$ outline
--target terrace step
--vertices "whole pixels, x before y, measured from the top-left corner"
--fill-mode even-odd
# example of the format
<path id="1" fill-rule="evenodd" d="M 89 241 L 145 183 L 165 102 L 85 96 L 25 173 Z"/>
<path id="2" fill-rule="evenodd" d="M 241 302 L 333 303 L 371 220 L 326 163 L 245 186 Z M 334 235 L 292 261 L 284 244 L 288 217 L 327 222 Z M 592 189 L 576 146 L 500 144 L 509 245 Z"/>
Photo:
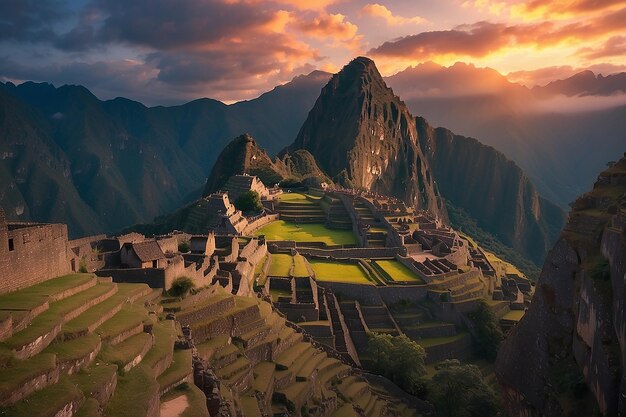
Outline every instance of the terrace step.
<path id="1" fill-rule="evenodd" d="M 173 359 L 170 365 L 157 379 L 159 386 L 159 396 L 161 396 L 172 389 L 186 382 L 193 381 L 192 354 L 191 350 L 175 350 L 173 354 Z"/>
<path id="2" fill-rule="evenodd" d="M 67 341 L 56 342 L 49 345 L 44 352 L 55 354 L 57 358 L 57 362 L 60 372 L 66 374 L 72 374 L 77 372 L 84 367 L 89 366 L 101 350 L 102 344 L 100 337 L 94 334 L 90 334 L 83 337 Z"/>
<path id="3" fill-rule="evenodd" d="M 139 364 L 147 354 L 153 346 L 154 340 L 153 335 L 142 332 L 131 337 L 116 345 L 106 345 L 102 350 L 100 356 L 105 362 L 118 364 L 123 371 L 127 372 L 135 366 Z"/>
<path id="4" fill-rule="evenodd" d="M 160 403 L 159 400 L 159 385 L 153 376 L 153 372 L 142 364 L 133 369 L 125 375 L 119 377 L 115 392 L 104 408 L 103 416 L 106 417 L 126 416 L 131 417 L 142 417 L 148 415 L 158 415 Z"/>
<path id="5" fill-rule="evenodd" d="M 48 386 L 32 394 L 25 399 L 12 405 L 9 409 L 4 410 L 8 416 L 16 416 L 43 417 L 48 415 L 57 416 L 72 416 L 81 408 L 85 400 L 83 393 L 73 384 L 66 378 L 62 378 L 59 382 Z"/>
<path id="6" fill-rule="evenodd" d="M 4 406 L 13 404 L 28 396 L 32 393 L 48 386 L 54 384 L 58 381 L 60 372 L 56 360 L 56 355 L 43 353 L 27 360 L 16 360 L 8 367 L 4 368 L 0 368 L 0 406 Z"/>

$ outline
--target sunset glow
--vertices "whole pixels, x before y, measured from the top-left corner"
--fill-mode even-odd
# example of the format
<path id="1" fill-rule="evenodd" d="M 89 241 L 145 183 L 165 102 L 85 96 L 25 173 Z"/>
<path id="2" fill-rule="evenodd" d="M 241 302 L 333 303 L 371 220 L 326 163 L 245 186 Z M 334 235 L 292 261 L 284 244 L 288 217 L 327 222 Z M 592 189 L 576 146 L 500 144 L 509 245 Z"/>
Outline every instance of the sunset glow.
<path id="1" fill-rule="evenodd" d="M 534 0 L 525 2 L 514 0 L 446 0 L 439 2 L 398 0 L 390 1 L 335 0 L 313 1 L 281 0 L 196 0 L 181 2 L 171 0 L 122 2 L 118 0 L 57 2 L 27 0 L 24 7 L 4 6 L 0 17 L 1 79 L 17 82 L 28 80 L 83 84 L 105 98 L 123 95 L 153 104 L 169 104 L 206 96 L 230 102 L 254 97 L 276 85 L 313 70 L 336 71 L 356 55 L 367 55 L 375 60 L 383 75 L 387 76 L 429 60 L 448 67 L 458 61 L 495 69 L 514 81 L 540 85 L 548 68 L 554 75 L 560 67 L 565 75 L 585 67 L 607 72 L 623 70 L 626 56 L 626 0 Z"/>

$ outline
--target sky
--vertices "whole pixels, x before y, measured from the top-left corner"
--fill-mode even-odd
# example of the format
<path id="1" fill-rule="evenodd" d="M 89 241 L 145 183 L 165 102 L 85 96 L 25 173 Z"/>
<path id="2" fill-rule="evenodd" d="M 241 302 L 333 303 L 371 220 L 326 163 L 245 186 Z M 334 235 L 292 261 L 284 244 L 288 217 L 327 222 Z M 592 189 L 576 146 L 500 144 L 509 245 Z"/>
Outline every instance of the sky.
<path id="1" fill-rule="evenodd" d="M 513 81 L 530 86 L 569 76 L 585 67 L 606 74 L 626 70 L 626 0 L 398 0 L 373 2 L 362 0 L 0 0 L 0 80 L 18 83 L 27 80 L 51 82 L 55 85 L 83 84 L 101 98 L 127 97 L 152 105 L 181 103 L 201 97 L 211 97 L 228 103 L 253 98 L 300 75 L 317 69 L 334 73 L 356 56 L 364 55 L 373 59 L 384 76 L 392 75 L 408 67 L 431 61 L 446 67 L 458 62 L 493 68 Z"/>

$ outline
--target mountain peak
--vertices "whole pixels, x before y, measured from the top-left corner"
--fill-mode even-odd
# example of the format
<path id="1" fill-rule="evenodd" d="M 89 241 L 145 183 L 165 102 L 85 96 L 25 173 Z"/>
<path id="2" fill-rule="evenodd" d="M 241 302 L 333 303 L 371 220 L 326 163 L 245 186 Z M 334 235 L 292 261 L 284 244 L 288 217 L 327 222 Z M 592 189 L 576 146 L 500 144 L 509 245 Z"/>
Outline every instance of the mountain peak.
<path id="1" fill-rule="evenodd" d="M 345 66 L 325 86 L 293 144 L 283 154 L 303 148 L 313 155 L 323 170 L 335 181 L 343 186 L 389 194 L 402 199 L 413 207 L 425 208 L 438 215 L 446 217 L 426 161 L 418 144 L 418 136 L 413 118 L 404 104 L 386 84 L 372 60 L 365 57 L 357 57 Z"/>

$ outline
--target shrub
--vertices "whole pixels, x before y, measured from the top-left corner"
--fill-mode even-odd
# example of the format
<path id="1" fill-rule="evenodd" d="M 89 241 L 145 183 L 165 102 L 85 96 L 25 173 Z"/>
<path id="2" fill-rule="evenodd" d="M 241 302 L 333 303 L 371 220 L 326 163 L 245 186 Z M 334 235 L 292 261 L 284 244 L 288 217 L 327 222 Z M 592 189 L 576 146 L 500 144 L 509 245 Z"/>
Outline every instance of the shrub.
<path id="1" fill-rule="evenodd" d="M 367 353 L 371 358 L 373 371 L 382 375 L 392 380 L 401 387 L 408 392 L 415 395 L 423 392 L 423 382 L 421 378 L 425 373 L 425 366 L 424 361 L 426 354 L 424 349 L 417 343 L 409 339 L 406 335 L 392 336 L 388 334 L 371 332 L 368 335 Z"/>
<path id="2" fill-rule="evenodd" d="M 186 253 L 189 252 L 190 248 L 189 242 L 187 241 L 183 241 L 178 244 L 178 251 L 182 253 Z"/>
<path id="3" fill-rule="evenodd" d="M 179 277 L 173 281 L 171 288 L 169 290 L 170 295 L 178 297 L 184 297 L 196 286 L 191 279 L 187 277 Z"/>
<path id="4" fill-rule="evenodd" d="M 445 360 L 438 367 L 438 371 L 433 377 L 429 387 L 428 399 L 435 406 L 438 416 L 445 417 L 492 417 L 498 414 L 498 399 L 496 393 L 483 380 L 479 368 L 474 365 L 463 365 L 457 360 Z"/>
<path id="5" fill-rule="evenodd" d="M 261 203 L 259 194 L 255 191 L 250 190 L 242 194 L 236 199 L 234 203 L 236 208 L 244 212 L 259 212 L 263 210 L 263 207 Z"/>
<path id="6" fill-rule="evenodd" d="M 481 357 L 491 361 L 495 360 L 500 342 L 503 340 L 504 336 L 502 332 L 497 318 L 489 306 L 484 300 L 480 300 L 477 308 L 473 311 L 467 314 L 468 317 L 474 325 L 476 353 Z"/>

